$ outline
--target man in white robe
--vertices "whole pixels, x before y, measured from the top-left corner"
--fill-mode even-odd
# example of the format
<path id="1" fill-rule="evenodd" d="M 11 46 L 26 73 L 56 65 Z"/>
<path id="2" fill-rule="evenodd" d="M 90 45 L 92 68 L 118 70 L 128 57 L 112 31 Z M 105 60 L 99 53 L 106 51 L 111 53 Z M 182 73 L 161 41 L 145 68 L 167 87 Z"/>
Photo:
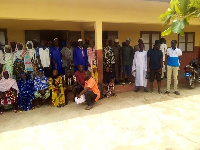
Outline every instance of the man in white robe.
<path id="1" fill-rule="evenodd" d="M 133 60 L 132 73 L 134 77 L 135 75 L 135 84 L 136 88 L 135 92 L 138 92 L 139 91 L 139 87 L 142 86 L 144 87 L 144 92 L 150 92 L 146 89 L 147 83 L 146 75 L 147 71 L 147 51 L 144 51 L 143 48 L 140 48 L 140 50 L 135 52 L 134 58 Z"/>

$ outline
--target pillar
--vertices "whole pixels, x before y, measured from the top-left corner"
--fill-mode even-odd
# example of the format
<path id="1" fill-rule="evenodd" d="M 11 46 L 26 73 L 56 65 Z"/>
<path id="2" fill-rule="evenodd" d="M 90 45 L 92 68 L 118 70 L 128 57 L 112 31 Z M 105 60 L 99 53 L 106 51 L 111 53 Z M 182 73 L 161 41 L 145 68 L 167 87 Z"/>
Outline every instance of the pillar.
<path id="1" fill-rule="evenodd" d="M 81 30 L 81 38 L 83 41 L 84 42 L 85 42 L 84 31 L 85 30 Z"/>
<path id="2" fill-rule="evenodd" d="M 95 27 L 95 46 L 96 50 L 97 62 L 98 74 L 99 74 L 98 78 L 99 76 L 99 83 L 102 83 L 103 81 L 103 57 L 102 42 L 102 21 L 96 21 L 95 24 L 94 29 Z"/>

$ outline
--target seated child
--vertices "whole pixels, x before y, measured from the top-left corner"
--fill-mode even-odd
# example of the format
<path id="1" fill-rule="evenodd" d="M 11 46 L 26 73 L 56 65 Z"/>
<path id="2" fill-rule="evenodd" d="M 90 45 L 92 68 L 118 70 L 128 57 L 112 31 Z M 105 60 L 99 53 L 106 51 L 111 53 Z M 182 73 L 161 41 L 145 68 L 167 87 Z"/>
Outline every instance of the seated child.
<path id="1" fill-rule="evenodd" d="M 114 75 L 111 71 L 110 73 L 110 68 L 108 67 L 106 67 L 106 69 L 104 73 L 103 80 L 105 93 L 104 91 L 105 95 L 106 93 L 107 98 L 108 98 L 115 95 L 114 88 L 114 82 L 115 80 Z"/>
<path id="2" fill-rule="evenodd" d="M 65 103 L 65 97 L 63 85 L 63 81 L 62 76 L 58 75 L 58 71 L 57 70 L 53 70 L 53 74 L 52 78 L 49 78 L 49 90 L 53 91 L 52 92 L 52 105 L 57 107 L 60 108 L 60 107 L 64 107 Z"/>
<path id="3" fill-rule="evenodd" d="M 35 97 L 37 102 L 38 102 L 38 107 L 39 107 L 44 104 L 42 103 L 47 100 L 49 98 L 50 94 L 49 88 L 48 79 L 44 74 L 44 73 L 43 69 L 39 69 L 38 71 L 38 75 L 35 77 L 34 84 L 35 91 L 34 94 Z"/>
<path id="4" fill-rule="evenodd" d="M 71 74 L 71 70 L 69 69 L 67 69 L 66 74 L 66 76 L 64 76 L 64 80 L 65 94 L 65 103 L 68 104 L 69 98 L 67 98 L 68 93 L 72 92 L 73 94 L 73 101 L 76 95 L 76 86 L 77 84 L 75 75 L 73 75 Z"/>
<path id="5" fill-rule="evenodd" d="M 77 83 L 77 94 L 79 95 L 80 94 L 83 89 L 84 91 L 85 81 L 85 71 L 83 69 L 83 65 L 79 65 L 78 68 L 78 69 L 75 73 L 75 75 Z"/>

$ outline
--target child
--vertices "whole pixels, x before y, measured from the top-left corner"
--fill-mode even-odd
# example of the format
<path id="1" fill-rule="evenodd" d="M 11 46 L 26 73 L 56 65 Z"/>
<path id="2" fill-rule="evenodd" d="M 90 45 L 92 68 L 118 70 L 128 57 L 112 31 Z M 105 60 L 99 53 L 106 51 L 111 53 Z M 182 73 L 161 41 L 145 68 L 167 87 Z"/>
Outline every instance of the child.
<path id="1" fill-rule="evenodd" d="M 59 109 L 62 105 L 63 108 L 65 104 L 65 98 L 63 85 L 62 76 L 58 75 L 58 71 L 57 70 L 53 70 L 53 77 L 51 78 L 49 78 L 49 90 L 53 91 L 52 92 L 52 105 L 58 107 Z"/>
<path id="2" fill-rule="evenodd" d="M 106 70 L 105 70 L 103 78 L 104 88 L 107 98 L 108 98 L 115 95 L 114 88 L 114 82 L 115 80 L 114 75 L 111 71 L 110 73 L 110 68 L 108 67 L 106 67 Z"/>
<path id="3" fill-rule="evenodd" d="M 98 75 L 97 68 L 94 64 L 92 67 L 92 71 L 91 75 L 92 73 L 92 78 L 94 78 L 98 85 Z"/>
<path id="4" fill-rule="evenodd" d="M 66 102 L 65 100 L 66 104 L 68 104 L 68 100 L 69 100 L 67 97 L 68 93 L 72 92 L 73 94 L 73 100 L 75 98 L 76 94 L 76 86 L 77 84 L 75 75 L 73 75 L 71 74 L 71 70 L 69 69 L 67 69 L 66 76 L 64 76 L 64 80 L 65 92 L 65 96 Z"/>
<path id="5" fill-rule="evenodd" d="M 77 81 L 77 94 L 81 94 L 79 93 L 84 89 L 85 81 L 85 71 L 83 69 L 83 65 L 79 65 L 78 68 L 79 69 L 75 72 L 75 76 Z"/>
<path id="6" fill-rule="evenodd" d="M 13 54 L 11 48 L 11 46 L 7 45 L 5 45 L 4 50 L 5 54 L 4 55 L 5 64 L 3 69 L 4 71 L 8 71 L 10 75 L 10 78 L 13 78 Z"/>

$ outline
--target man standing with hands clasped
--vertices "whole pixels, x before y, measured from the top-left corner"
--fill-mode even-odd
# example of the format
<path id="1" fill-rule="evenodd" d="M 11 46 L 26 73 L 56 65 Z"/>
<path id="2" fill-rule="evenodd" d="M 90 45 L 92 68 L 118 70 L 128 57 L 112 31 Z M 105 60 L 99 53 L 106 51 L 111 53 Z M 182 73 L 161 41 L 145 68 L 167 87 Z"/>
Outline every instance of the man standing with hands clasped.
<path id="1" fill-rule="evenodd" d="M 172 40 L 171 43 L 171 48 L 168 48 L 167 51 L 167 56 L 168 60 L 167 67 L 167 92 L 166 90 L 165 94 L 169 94 L 170 92 L 170 88 L 172 72 L 173 72 L 174 84 L 174 90 L 175 90 L 174 94 L 179 95 L 181 94 L 178 91 L 178 72 L 181 60 L 180 62 L 180 56 L 182 55 L 182 51 L 178 48 L 176 46 L 177 42 L 176 40 Z"/>
<path id="2" fill-rule="evenodd" d="M 158 92 L 159 94 L 162 93 L 160 89 L 161 85 L 161 79 L 163 63 L 163 54 L 161 50 L 160 49 L 160 41 L 158 40 L 156 40 L 153 49 L 148 51 L 147 55 L 148 59 L 147 66 L 147 71 L 150 72 L 150 79 L 149 77 L 150 85 L 150 92 L 153 92 L 153 82 L 155 77 L 156 77 L 158 86 Z"/>

